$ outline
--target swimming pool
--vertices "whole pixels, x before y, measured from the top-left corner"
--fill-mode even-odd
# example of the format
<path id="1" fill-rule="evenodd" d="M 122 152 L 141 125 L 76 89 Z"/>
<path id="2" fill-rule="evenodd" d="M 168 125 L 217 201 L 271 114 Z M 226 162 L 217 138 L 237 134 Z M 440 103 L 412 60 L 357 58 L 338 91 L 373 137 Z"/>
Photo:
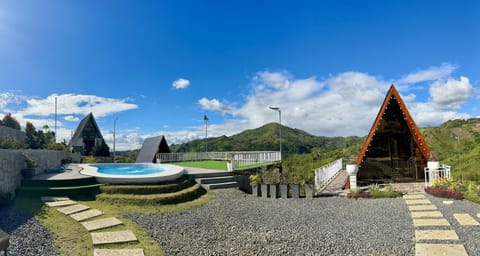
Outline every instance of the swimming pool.
<path id="1" fill-rule="evenodd" d="M 79 172 L 85 175 L 94 176 L 98 182 L 102 183 L 119 184 L 127 184 L 150 183 L 173 180 L 178 178 L 185 173 L 184 168 L 179 166 L 166 164 L 153 164 L 145 163 L 139 164 L 133 163 L 123 164 L 125 163 L 117 164 L 108 163 L 110 164 L 82 164 L 78 165 L 83 169 Z"/>

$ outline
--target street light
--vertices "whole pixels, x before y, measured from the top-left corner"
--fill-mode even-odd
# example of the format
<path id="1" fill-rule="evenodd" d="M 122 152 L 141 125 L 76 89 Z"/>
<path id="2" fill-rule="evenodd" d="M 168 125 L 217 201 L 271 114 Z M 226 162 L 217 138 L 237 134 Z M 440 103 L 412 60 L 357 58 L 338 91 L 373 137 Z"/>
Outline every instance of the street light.
<path id="1" fill-rule="evenodd" d="M 115 150 L 116 142 L 116 122 L 118 119 L 118 118 L 117 116 L 114 120 L 114 124 L 113 137 L 113 163 L 117 162 L 116 161 L 115 159 L 116 153 L 116 148 Z"/>
<path id="2" fill-rule="evenodd" d="M 279 115 L 279 136 L 280 144 L 279 142 L 280 146 L 280 156 L 282 152 L 282 141 L 281 124 L 281 111 L 279 107 L 275 107 L 271 106 L 269 107 L 271 110 L 278 111 Z"/>
<path id="3" fill-rule="evenodd" d="M 208 119 L 207 115 L 204 115 L 205 127 L 205 154 L 207 151 L 207 136 L 208 138 L 207 133 L 207 124 L 209 119 Z"/>

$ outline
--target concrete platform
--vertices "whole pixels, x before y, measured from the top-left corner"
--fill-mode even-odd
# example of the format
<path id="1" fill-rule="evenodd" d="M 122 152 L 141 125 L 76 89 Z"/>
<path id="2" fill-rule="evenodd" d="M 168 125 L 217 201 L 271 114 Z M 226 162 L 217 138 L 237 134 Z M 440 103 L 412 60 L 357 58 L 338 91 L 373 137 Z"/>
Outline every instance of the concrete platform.
<path id="1" fill-rule="evenodd" d="M 424 199 L 426 198 L 424 194 L 417 193 L 415 194 L 409 194 L 403 195 L 403 198 L 407 200 L 408 199 Z"/>
<path id="2" fill-rule="evenodd" d="M 419 211 L 415 212 L 411 212 L 412 218 L 443 218 L 443 214 L 439 211 Z"/>
<path id="3" fill-rule="evenodd" d="M 143 249 L 94 249 L 94 251 L 93 255 L 96 256 L 144 256 L 144 254 Z"/>
<path id="4" fill-rule="evenodd" d="M 446 219 L 442 218 L 438 219 L 413 219 L 413 224 L 415 227 L 424 226 L 450 226 L 450 224 Z"/>
<path id="5" fill-rule="evenodd" d="M 425 240 L 459 240 L 459 238 L 455 230 L 415 230 L 415 235 L 416 241 Z"/>
<path id="6" fill-rule="evenodd" d="M 42 197 L 41 198 L 42 202 L 50 202 L 63 201 L 70 200 L 69 197 L 64 197 L 48 196 L 44 196 Z"/>
<path id="7" fill-rule="evenodd" d="M 437 207 L 434 205 L 408 205 L 409 209 L 411 212 L 416 211 L 426 211 L 437 210 Z"/>
<path id="8" fill-rule="evenodd" d="M 476 226 L 480 225 L 480 223 L 476 221 L 473 217 L 468 214 L 453 214 L 454 218 L 458 221 L 460 225 L 469 226 Z"/>
<path id="9" fill-rule="evenodd" d="M 67 206 L 77 204 L 77 202 L 76 201 L 68 200 L 65 200 L 61 201 L 47 202 L 46 205 L 49 205 L 47 206 L 52 207 Z"/>
<path id="10" fill-rule="evenodd" d="M 99 210 L 95 209 L 92 209 L 84 211 L 77 213 L 69 215 L 75 220 L 79 222 L 85 220 L 102 215 L 103 215 L 103 212 Z"/>
<path id="11" fill-rule="evenodd" d="M 68 207 L 58 208 L 57 210 L 67 215 L 68 215 L 79 212 L 89 209 L 91 207 L 89 207 L 85 205 L 79 204 L 75 204 L 77 205 L 66 206 Z"/>
<path id="12" fill-rule="evenodd" d="M 129 230 L 124 231 L 102 232 L 95 232 L 91 233 L 93 245 L 110 244 L 118 243 L 122 243 L 138 241 L 138 240 L 133 232 Z"/>
<path id="13" fill-rule="evenodd" d="M 86 229 L 89 231 L 92 231 L 115 226 L 122 224 L 123 224 L 121 221 L 114 217 L 108 217 L 110 218 L 106 218 L 90 221 L 81 222 L 81 225 Z"/>
<path id="14" fill-rule="evenodd" d="M 431 204 L 431 201 L 427 199 L 406 199 L 405 201 L 407 205 L 420 205 Z"/>
<path id="15" fill-rule="evenodd" d="M 468 256 L 468 255 L 463 244 L 431 244 L 417 243 L 415 246 L 415 255 L 418 256 Z"/>

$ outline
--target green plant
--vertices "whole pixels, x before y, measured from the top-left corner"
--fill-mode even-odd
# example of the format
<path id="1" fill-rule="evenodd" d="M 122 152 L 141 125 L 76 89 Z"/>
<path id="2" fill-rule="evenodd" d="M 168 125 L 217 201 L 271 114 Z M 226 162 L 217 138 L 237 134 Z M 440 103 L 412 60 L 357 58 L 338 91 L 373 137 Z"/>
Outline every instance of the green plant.
<path id="1" fill-rule="evenodd" d="M 453 177 L 447 178 L 443 177 L 445 178 L 435 179 L 432 182 L 432 188 L 440 188 L 447 189 L 452 191 L 456 191 L 461 192 L 466 190 L 465 185 L 458 181 L 454 178 Z"/>
<path id="2" fill-rule="evenodd" d="M 278 168 L 272 167 L 263 167 L 261 171 L 261 179 L 264 183 L 269 184 L 279 184 L 281 180 L 281 174 Z"/>
<path id="3" fill-rule="evenodd" d="M 261 178 L 259 174 L 254 174 L 256 175 L 250 175 L 249 177 L 249 181 L 251 186 L 256 186 L 261 183 Z"/>
<path id="4" fill-rule="evenodd" d="M 98 163 L 98 162 L 97 158 L 96 160 L 94 156 L 90 155 L 91 156 L 86 156 L 84 159 L 86 163 Z"/>
<path id="5" fill-rule="evenodd" d="M 374 192 L 372 193 L 378 192 L 380 191 L 380 187 L 378 183 L 374 183 L 376 184 L 372 184 L 368 186 L 368 192 L 370 193 Z"/>
<path id="6" fill-rule="evenodd" d="M 35 160 L 31 158 L 28 154 L 24 153 L 22 153 L 23 156 L 28 169 L 33 169 L 37 167 L 37 164 Z"/>

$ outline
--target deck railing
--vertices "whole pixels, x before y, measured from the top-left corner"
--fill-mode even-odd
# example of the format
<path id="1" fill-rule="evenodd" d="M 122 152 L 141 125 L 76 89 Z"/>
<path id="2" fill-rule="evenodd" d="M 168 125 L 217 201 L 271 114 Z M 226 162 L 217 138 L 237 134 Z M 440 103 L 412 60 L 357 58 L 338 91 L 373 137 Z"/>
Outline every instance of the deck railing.
<path id="1" fill-rule="evenodd" d="M 201 152 L 179 153 L 158 153 L 156 157 L 157 157 L 157 162 L 161 163 L 172 162 L 191 161 L 214 160 L 219 160 L 228 161 L 230 164 L 229 169 L 233 170 L 247 167 L 252 166 L 265 164 L 270 163 L 281 162 L 281 153 L 278 151 L 233 151 L 231 152 Z"/>
<path id="2" fill-rule="evenodd" d="M 343 163 L 344 163 L 343 158 L 340 158 L 330 163 L 315 170 L 315 187 L 316 191 L 320 190 L 326 185 L 344 168 Z"/>
<path id="3" fill-rule="evenodd" d="M 425 186 L 426 187 L 432 186 L 433 180 L 437 179 L 446 178 L 450 178 L 451 176 L 451 166 L 443 164 L 441 164 L 439 168 L 435 169 L 433 169 L 426 167 L 424 168 Z"/>

